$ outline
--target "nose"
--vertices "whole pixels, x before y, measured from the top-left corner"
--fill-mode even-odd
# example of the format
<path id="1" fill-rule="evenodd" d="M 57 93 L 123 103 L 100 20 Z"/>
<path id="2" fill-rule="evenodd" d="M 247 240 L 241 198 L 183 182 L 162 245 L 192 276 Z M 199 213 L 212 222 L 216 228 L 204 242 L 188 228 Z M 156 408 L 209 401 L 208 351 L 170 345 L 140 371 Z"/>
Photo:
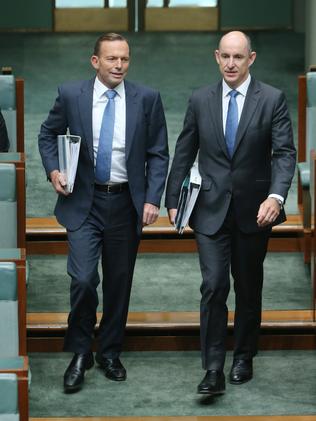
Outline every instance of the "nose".
<path id="1" fill-rule="evenodd" d="M 228 67 L 234 67 L 234 58 L 232 57 L 231 56 L 228 60 L 228 64 L 227 62 Z"/>
<path id="2" fill-rule="evenodd" d="M 121 68 L 122 66 L 122 60 L 119 58 L 117 58 L 116 62 L 116 66 L 117 68 Z"/>

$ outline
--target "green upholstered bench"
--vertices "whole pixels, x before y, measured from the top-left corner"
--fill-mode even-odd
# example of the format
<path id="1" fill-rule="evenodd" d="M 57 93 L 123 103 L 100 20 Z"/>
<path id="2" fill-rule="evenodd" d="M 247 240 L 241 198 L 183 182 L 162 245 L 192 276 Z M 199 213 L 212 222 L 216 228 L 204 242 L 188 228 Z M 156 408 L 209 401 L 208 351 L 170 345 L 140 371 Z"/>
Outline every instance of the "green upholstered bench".
<path id="1" fill-rule="evenodd" d="M 18 382 L 16 374 L 10 373 L 0 373 L 0 421 L 19 421 L 18 395 Z"/>
<path id="2" fill-rule="evenodd" d="M 311 160 L 310 156 L 312 149 L 316 149 L 316 72 L 306 72 L 306 122 L 305 161 L 298 163 L 298 171 L 300 183 L 302 190 L 302 200 L 303 220 L 304 236 L 306 237 L 304 243 L 304 258 L 306 262 L 310 262 L 310 247 L 308 243 L 310 240 L 311 218 L 311 207 L 310 186 L 311 168 L 310 170 Z"/>
<path id="3" fill-rule="evenodd" d="M 26 299 L 25 276 L 25 263 L 24 270 L 19 272 L 19 263 L 12 261 L 0 261 L 0 374 L 16 374 L 19 384 L 19 399 L 18 397 L 20 418 L 21 421 L 27 421 L 28 417 L 28 382 L 29 376 L 28 359 L 26 355 L 26 312 L 25 303 Z"/>
<path id="4" fill-rule="evenodd" d="M 0 262 L 0 339 L 0 357 L 10 357 L 19 355 L 19 325 L 18 316 L 17 275 L 16 262 Z"/>
<path id="5" fill-rule="evenodd" d="M 6 123 L 10 145 L 9 151 L 17 151 L 17 121 L 16 98 L 16 86 L 15 77 L 12 75 L 0 75 L 0 107 L 1 111 Z"/>
<path id="6" fill-rule="evenodd" d="M 16 187 L 16 166 L 12 163 L 0 162 L 0 222 L 1 220 L 0 229 L 0 247 L 12 248 L 17 247 L 17 210 Z"/>
<path id="7" fill-rule="evenodd" d="M 0 218 L 1 222 L 0 227 L 0 248 L 13 248 L 17 247 L 21 248 L 25 248 L 25 225 L 26 221 L 25 214 L 25 159 L 23 153 L 0 153 Z"/>

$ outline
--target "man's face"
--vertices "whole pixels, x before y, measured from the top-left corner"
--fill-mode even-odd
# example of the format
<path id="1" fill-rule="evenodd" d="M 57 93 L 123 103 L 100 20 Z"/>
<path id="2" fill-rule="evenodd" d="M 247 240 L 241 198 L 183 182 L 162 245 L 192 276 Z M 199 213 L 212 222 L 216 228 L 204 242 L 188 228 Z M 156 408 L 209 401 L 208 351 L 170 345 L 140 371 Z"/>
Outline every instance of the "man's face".
<path id="1" fill-rule="evenodd" d="M 247 78 L 249 74 L 249 68 L 256 58 L 256 53 L 249 51 L 247 40 L 240 32 L 233 32 L 224 36 L 220 42 L 219 49 L 215 51 L 215 57 L 222 75 L 227 84 L 233 89 L 235 89 L 243 83 Z"/>
<path id="2" fill-rule="evenodd" d="M 129 47 L 126 41 L 115 40 L 117 41 L 103 41 L 101 44 L 99 54 L 98 56 L 94 55 L 91 58 L 91 64 L 97 72 L 98 77 L 102 83 L 112 90 L 114 88 L 121 83 L 127 74 L 129 63 Z"/>

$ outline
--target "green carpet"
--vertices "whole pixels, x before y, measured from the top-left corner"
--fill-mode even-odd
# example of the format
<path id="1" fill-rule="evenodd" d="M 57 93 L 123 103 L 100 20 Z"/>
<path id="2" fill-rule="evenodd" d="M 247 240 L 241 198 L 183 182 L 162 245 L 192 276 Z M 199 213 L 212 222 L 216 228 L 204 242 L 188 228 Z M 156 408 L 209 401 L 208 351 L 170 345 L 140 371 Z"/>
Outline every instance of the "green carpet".
<path id="1" fill-rule="evenodd" d="M 206 397 L 196 394 L 196 387 L 204 375 L 201 366 L 199 352 L 185 352 L 148 352 L 126 353 L 122 355 L 122 360 L 127 369 L 128 377 L 126 382 L 116 383 L 106 379 L 99 368 L 92 368 L 87 374 L 84 388 L 80 393 L 69 395 L 64 394 L 62 388 L 63 373 L 70 360 L 70 355 L 62 353 L 48 354 L 42 353 L 30 354 L 30 364 L 32 372 L 32 382 L 30 392 L 30 417 L 129 416 L 162 416 L 193 415 L 197 416 L 226 415 L 274 415 L 315 414 L 316 388 L 315 384 L 316 372 L 316 351 L 272 351 L 260 352 L 254 362 L 254 379 L 243 385 L 227 385 L 226 394 L 215 398 Z M 228 375 L 231 363 L 231 352 L 227 359 L 225 371 Z"/>
<path id="2" fill-rule="evenodd" d="M 130 311 L 198 311 L 199 307 L 201 278 L 197 255 L 193 253 L 173 254 L 138 254 L 131 297 Z M 265 263 L 265 278 L 263 296 L 263 308 L 267 310 L 282 309 L 310 309 L 311 298 L 310 275 L 307 267 L 303 262 L 303 256 L 299 253 L 268 253 Z M 29 256 L 30 272 L 28 291 L 28 312 L 67 312 L 69 308 L 69 291 L 70 279 L 66 273 L 66 256 Z M 234 309 L 234 295 L 232 290 L 227 303 L 230 309 Z"/>
<path id="3" fill-rule="evenodd" d="M 36 34 L 32 33 L 16 34 L 0 34 L 0 55 L 3 65 L 12 66 L 15 74 L 25 79 L 25 143 L 27 158 L 27 216 L 32 217 L 52 215 L 56 198 L 52 188 L 46 181 L 37 148 L 37 137 L 40 126 L 52 106 L 57 93 L 57 85 L 65 81 L 88 78 L 94 74 L 89 64 L 89 60 L 95 40 L 99 34 Z M 129 74 L 129 79 L 160 89 L 165 108 L 169 134 L 169 142 L 171 157 L 174 152 L 174 146 L 181 128 L 188 99 L 193 89 L 217 81 L 219 77 L 218 69 L 213 56 L 213 52 L 221 35 L 217 33 L 135 33 L 126 35 L 130 41 L 132 52 L 132 59 Z M 297 131 L 297 75 L 304 72 L 304 36 L 290 31 L 258 31 L 251 34 L 254 48 L 257 52 L 257 59 L 251 70 L 255 77 L 284 90 L 287 97 L 292 118 L 295 136 Z M 297 213 L 296 192 L 296 176 L 286 205 L 287 213 Z M 166 213 L 162 208 L 161 215 Z"/>

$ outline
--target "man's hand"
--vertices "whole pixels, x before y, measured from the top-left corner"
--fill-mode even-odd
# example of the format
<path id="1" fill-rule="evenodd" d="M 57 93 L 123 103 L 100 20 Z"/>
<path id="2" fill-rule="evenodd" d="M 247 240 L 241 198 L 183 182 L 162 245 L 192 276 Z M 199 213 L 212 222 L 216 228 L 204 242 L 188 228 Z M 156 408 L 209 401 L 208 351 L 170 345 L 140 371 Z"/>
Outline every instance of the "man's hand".
<path id="1" fill-rule="evenodd" d="M 144 205 L 143 214 L 143 226 L 149 225 L 154 223 L 157 219 L 159 214 L 159 209 L 158 207 L 154 205 L 149 203 L 145 203 Z"/>
<path id="2" fill-rule="evenodd" d="M 273 223 L 279 215 L 281 207 L 279 203 L 275 198 L 271 197 L 265 200 L 260 206 L 257 217 L 257 223 L 259 227 L 264 227 L 269 225 Z"/>
<path id="3" fill-rule="evenodd" d="M 174 225 L 177 213 L 177 209 L 171 208 L 173 209 L 168 209 L 168 213 L 170 224 Z"/>
<path id="4" fill-rule="evenodd" d="M 57 170 L 55 170 L 50 173 L 50 178 L 56 193 L 61 194 L 67 196 L 69 193 L 65 191 L 66 183 L 67 185 L 64 175 Z"/>

